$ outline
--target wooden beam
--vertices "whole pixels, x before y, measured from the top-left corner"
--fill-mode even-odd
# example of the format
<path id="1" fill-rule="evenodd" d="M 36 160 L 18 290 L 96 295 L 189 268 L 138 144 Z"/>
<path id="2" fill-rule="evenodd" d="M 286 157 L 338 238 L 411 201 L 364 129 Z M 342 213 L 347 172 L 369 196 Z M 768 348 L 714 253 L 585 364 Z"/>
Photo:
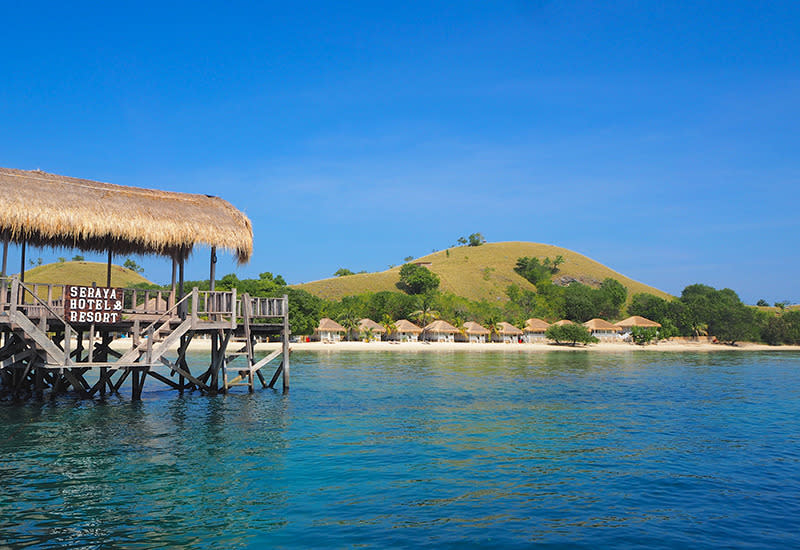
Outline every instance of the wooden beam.
<path id="1" fill-rule="evenodd" d="M 277 357 L 282 354 L 282 349 L 279 348 L 260 360 L 252 366 L 253 373 L 259 370 L 271 361 Z"/>
<path id="2" fill-rule="evenodd" d="M 63 353 L 47 336 L 47 334 L 41 331 L 20 311 L 15 311 L 11 313 L 11 321 L 19 326 L 24 332 L 28 336 L 35 341 L 37 345 L 43 349 L 48 356 L 48 361 L 53 364 L 59 364 L 63 357 Z"/>
<path id="3" fill-rule="evenodd" d="M 179 374 L 181 376 L 187 379 L 197 386 L 197 387 L 206 391 L 209 391 L 209 387 L 204 383 L 199 380 L 193 376 L 188 372 L 185 371 L 179 366 L 175 363 L 170 362 L 169 360 L 163 357 L 159 357 L 160 360 L 163 364 Z"/>
<path id="4" fill-rule="evenodd" d="M 2 270 L 0 273 L 1 278 L 7 276 L 7 261 L 8 253 L 9 241 L 8 237 L 6 237 L 3 244 L 2 265 Z"/>
<path id="5" fill-rule="evenodd" d="M 111 276 L 112 256 L 112 252 L 109 248 L 108 253 L 107 266 L 107 270 L 106 287 L 111 287 Z"/>
<path id="6" fill-rule="evenodd" d="M 23 282 L 25 281 L 25 271 L 26 249 L 26 240 L 23 238 L 21 245 L 21 258 L 20 277 L 20 281 Z"/>
<path id="7" fill-rule="evenodd" d="M 291 334 L 289 325 L 288 312 L 288 295 L 283 295 L 283 305 L 284 309 L 283 314 L 282 349 L 283 355 L 282 361 L 283 367 L 283 373 L 282 377 L 283 385 L 283 390 L 285 391 L 289 390 L 290 358 L 289 339 Z"/>
<path id="8" fill-rule="evenodd" d="M 210 262 L 210 271 L 209 286 L 211 292 L 215 291 L 215 271 L 217 260 L 216 251 L 216 247 L 212 245 L 211 249 Z"/>

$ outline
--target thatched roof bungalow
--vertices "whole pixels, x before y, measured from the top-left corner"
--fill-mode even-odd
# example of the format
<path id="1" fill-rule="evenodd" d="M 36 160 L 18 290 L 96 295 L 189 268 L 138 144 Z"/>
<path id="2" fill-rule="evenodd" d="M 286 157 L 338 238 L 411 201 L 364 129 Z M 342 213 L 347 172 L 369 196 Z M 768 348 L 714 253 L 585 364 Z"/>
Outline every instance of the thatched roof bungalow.
<path id="1" fill-rule="evenodd" d="M 490 334 L 489 330 L 478 323 L 473 321 L 469 321 L 464 323 L 463 327 L 466 338 L 465 339 L 471 343 L 483 343 L 486 341 L 486 337 Z"/>
<path id="2" fill-rule="evenodd" d="M 179 261 L 183 261 L 197 244 L 230 251 L 240 263 L 246 263 L 252 254 L 253 238 L 251 222 L 245 215 L 223 199 L 207 195 L 171 192 L 117 185 L 35 171 L 0 168 L 0 236 L 8 243 L 121 254 L 153 254 L 166 256 Z"/>
<path id="3" fill-rule="evenodd" d="M 359 321 L 358 325 L 359 335 L 361 339 L 368 339 L 377 341 L 381 341 L 382 335 L 387 331 L 383 326 L 369 318 L 364 318 Z"/>
<path id="4" fill-rule="evenodd" d="M 324 343 L 332 343 L 341 341 L 343 332 L 344 333 L 348 332 L 344 327 L 335 321 L 329 318 L 322 318 L 316 330 L 314 335 L 316 339 Z"/>
<path id="5" fill-rule="evenodd" d="M 511 343 L 518 342 L 520 337 L 524 334 L 522 330 L 515 326 L 507 322 L 499 322 L 498 327 L 497 334 L 502 336 L 504 343 Z"/>
<path id="6" fill-rule="evenodd" d="M 609 341 L 618 339 L 618 334 L 622 331 L 619 327 L 605 320 L 598 318 L 594 318 L 582 324 L 591 332 L 592 335 L 601 340 Z"/>
<path id="7" fill-rule="evenodd" d="M 418 341 L 419 336 L 423 331 L 423 329 L 411 322 L 405 319 L 402 319 L 395 322 L 395 330 L 392 336 L 395 340 L 414 342 Z"/>
<path id="8" fill-rule="evenodd" d="M 524 334 L 524 339 L 527 343 L 542 342 L 546 342 L 545 333 L 548 328 L 551 325 L 542 319 L 532 318 L 527 320 L 523 330 Z"/>
<path id="9" fill-rule="evenodd" d="M 634 326 L 638 327 L 647 328 L 661 328 L 661 324 L 643 317 L 641 316 L 632 316 L 616 323 L 615 326 L 624 329 L 630 330 Z"/>
<path id="10" fill-rule="evenodd" d="M 454 342 L 455 334 L 459 332 L 459 329 L 458 329 L 446 321 L 442 320 L 436 320 L 427 325 L 424 330 L 426 336 L 426 340 L 440 342 Z"/>

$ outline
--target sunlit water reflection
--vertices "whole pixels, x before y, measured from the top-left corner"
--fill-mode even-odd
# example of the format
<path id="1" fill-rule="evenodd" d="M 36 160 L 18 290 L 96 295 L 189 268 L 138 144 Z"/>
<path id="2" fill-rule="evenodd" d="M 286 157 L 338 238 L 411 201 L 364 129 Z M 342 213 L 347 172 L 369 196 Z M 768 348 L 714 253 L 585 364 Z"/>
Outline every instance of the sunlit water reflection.
<path id="1" fill-rule="evenodd" d="M 527 547 L 531 544 L 578 547 L 783 547 L 800 545 L 800 355 L 785 353 L 676 354 L 508 353 L 297 353 L 293 354 L 292 391 L 287 395 L 269 390 L 223 396 L 177 395 L 149 381 L 142 403 L 114 398 L 105 403 L 72 400 L 0 407 L 1 545 L 52 548 L 256 547 L 429 546 Z"/>

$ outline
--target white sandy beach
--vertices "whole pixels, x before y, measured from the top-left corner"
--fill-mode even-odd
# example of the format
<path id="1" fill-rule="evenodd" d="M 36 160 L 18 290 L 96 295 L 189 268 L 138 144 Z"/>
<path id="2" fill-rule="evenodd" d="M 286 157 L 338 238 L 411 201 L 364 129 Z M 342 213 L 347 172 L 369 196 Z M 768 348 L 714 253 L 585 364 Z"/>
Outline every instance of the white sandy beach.
<path id="1" fill-rule="evenodd" d="M 331 352 L 358 351 L 408 352 L 482 352 L 535 353 L 561 351 L 573 352 L 588 351 L 601 353 L 614 352 L 714 352 L 747 351 L 800 351 L 800 346 L 771 346 L 755 343 L 741 343 L 734 346 L 704 342 L 667 342 L 642 346 L 626 343 L 602 343 L 575 346 L 538 343 L 534 344 L 516 343 L 438 343 L 342 342 L 335 343 L 305 342 L 290 343 L 291 351 Z M 190 343 L 189 351 L 210 351 L 210 340 L 196 339 Z M 271 351 L 279 348 L 281 343 L 258 343 L 255 347 L 255 351 Z M 113 342 L 112 348 L 119 350 L 129 349 L 131 341 L 124 339 Z M 241 342 L 232 342 L 228 347 L 228 351 L 235 351 L 245 345 Z"/>

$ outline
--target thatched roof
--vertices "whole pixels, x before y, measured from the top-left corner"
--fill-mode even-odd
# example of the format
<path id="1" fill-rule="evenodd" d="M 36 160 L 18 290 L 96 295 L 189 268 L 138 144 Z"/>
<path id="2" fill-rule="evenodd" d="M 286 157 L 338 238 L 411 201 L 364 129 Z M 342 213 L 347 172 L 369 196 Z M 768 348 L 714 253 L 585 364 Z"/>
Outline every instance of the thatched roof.
<path id="1" fill-rule="evenodd" d="M 564 319 L 556 322 L 552 324 L 554 325 L 559 326 L 569 325 L 570 324 L 574 324 L 572 321 Z"/>
<path id="2" fill-rule="evenodd" d="M 634 326 L 639 327 L 657 328 L 661 328 L 661 324 L 643 317 L 639 316 L 632 316 L 628 318 L 618 322 L 615 326 L 622 328 L 629 328 Z"/>
<path id="3" fill-rule="evenodd" d="M 223 199 L 206 195 L 170 192 L 117 185 L 56 175 L 44 172 L 0 168 L 0 235 L 16 243 L 24 241 L 35 246 L 73 248 L 89 251 L 110 251 L 120 254 L 156 254 L 177 257 L 183 252 L 187 255 L 196 243 L 231 251 L 241 264 L 247 262 L 252 254 L 253 240 L 251 222 L 245 215 Z"/>
<path id="4" fill-rule="evenodd" d="M 318 332 L 346 332 L 346 329 L 341 325 L 335 321 L 329 318 L 322 318 L 319 325 L 317 329 Z"/>
<path id="5" fill-rule="evenodd" d="M 464 327 L 466 333 L 472 335 L 489 335 L 490 331 L 478 323 L 473 321 L 469 321 L 464 323 L 463 327 Z"/>
<path id="6" fill-rule="evenodd" d="M 402 319 L 395 322 L 396 332 L 403 333 L 421 333 L 423 329 L 418 326 L 405 319 Z"/>
<path id="7" fill-rule="evenodd" d="M 498 325 L 498 334 L 503 335 L 520 335 L 524 334 L 522 330 L 507 322 L 499 322 Z"/>
<path id="8" fill-rule="evenodd" d="M 429 332 L 438 333 L 456 333 L 460 331 L 455 327 L 446 321 L 442 320 L 436 320 L 429 324 L 425 327 L 425 331 Z"/>
<path id="9" fill-rule="evenodd" d="M 605 320 L 599 318 L 595 318 L 583 323 L 583 326 L 587 328 L 591 331 L 599 330 L 619 332 L 621 329 L 617 326 Z"/>
<path id="10" fill-rule="evenodd" d="M 386 328 L 374 321 L 368 318 L 364 318 L 359 321 L 359 330 L 363 332 L 371 329 L 373 332 L 384 333 L 386 332 Z"/>
<path id="11" fill-rule="evenodd" d="M 543 320 L 536 318 L 532 318 L 527 320 L 524 328 L 524 332 L 539 333 L 543 333 L 549 328 L 550 324 Z"/>

